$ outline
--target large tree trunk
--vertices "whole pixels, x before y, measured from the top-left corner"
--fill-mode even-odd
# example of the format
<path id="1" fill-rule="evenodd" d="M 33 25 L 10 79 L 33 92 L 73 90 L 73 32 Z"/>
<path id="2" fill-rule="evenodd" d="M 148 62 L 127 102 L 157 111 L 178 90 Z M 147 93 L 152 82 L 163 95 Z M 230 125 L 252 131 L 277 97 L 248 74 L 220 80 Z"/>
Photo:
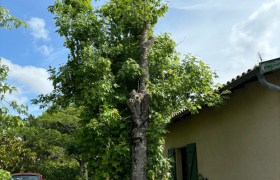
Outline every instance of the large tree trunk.
<path id="1" fill-rule="evenodd" d="M 140 89 L 138 94 L 134 89 L 130 94 L 130 98 L 127 103 L 130 110 L 132 114 L 132 165 L 131 180 L 147 180 L 147 172 L 145 168 L 147 161 L 147 144 L 146 129 L 148 128 L 149 114 L 149 95 L 147 89 L 146 90 L 147 84 L 147 80 L 149 80 L 149 65 L 148 56 L 152 46 L 155 40 L 153 36 L 147 40 L 148 36 L 149 27 L 150 23 L 148 22 L 144 22 L 144 26 L 141 39 L 140 50 L 140 66 L 146 71 L 141 75 L 139 85 L 140 83 Z"/>

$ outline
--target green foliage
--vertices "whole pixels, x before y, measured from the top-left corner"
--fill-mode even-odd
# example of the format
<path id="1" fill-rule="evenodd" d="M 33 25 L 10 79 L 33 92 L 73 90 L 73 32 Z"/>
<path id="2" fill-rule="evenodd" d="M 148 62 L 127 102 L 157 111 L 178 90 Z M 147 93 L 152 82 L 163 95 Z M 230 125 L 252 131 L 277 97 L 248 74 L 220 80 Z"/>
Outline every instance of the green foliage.
<path id="1" fill-rule="evenodd" d="M 7 84 L 6 82 L 9 70 L 8 66 L 1 63 L 1 57 L 0 59 L 0 100 L 2 105 L 3 105 L 0 109 L 0 170 L 0 180 L 7 180 L 11 179 L 10 171 L 14 170 L 18 166 L 25 161 L 25 164 L 30 164 L 34 163 L 36 158 L 36 154 L 30 152 L 30 149 L 26 149 L 22 148 L 21 140 L 16 138 L 17 137 L 12 137 L 6 134 L 8 130 L 13 130 L 13 128 L 19 127 L 24 125 L 24 123 L 20 117 L 9 114 L 9 109 L 4 105 L 5 103 L 19 114 L 27 115 L 28 107 L 23 105 L 19 105 L 14 101 L 9 102 L 5 99 L 5 95 L 8 93 L 10 94 L 16 90 L 16 88 Z M 6 28 L 11 30 L 13 26 L 8 22 L 12 22 L 17 29 L 20 25 L 24 25 L 27 29 L 27 23 L 18 19 L 13 16 L 9 15 L 9 11 L 1 6 L 0 7 L 0 28 Z M 21 170 L 24 170 L 24 166 L 21 166 Z"/>
<path id="2" fill-rule="evenodd" d="M 45 163 L 39 164 L 38 165 L 37 169 L 36 167 L 36 172 L 40 172 L 44 179 L 51 180 L 65 180 L 70 179 L 72 180 L 79 179 L 79 177 L 77 177 L 79 173 L 79 166 L 76 164 L 70 164 L 57 162 L 47 161 L 43 162 Z"/>
<path id="3" fill-rule="evenodd" d="M 129 119 L 119 119 L 119 112 L 115 109 L 110 109 L 106 106 L 103 106 L 99 115 L 96 119 L 94 118 L 87 124 L 82 135 L 80 137 L 83 153 L 91 155 L 85 160 L 89 163 L 89 167 L 92 168 L 93 173 L 93 177 L 97 179 L 105 179 L 110 177 L 117 179 L 130 179 L 129 173 L 126 172 L 130 170 L 130 141 L 129 136 L 130 128 L 129 123 L 130 123 Z M 97 121 L 102 118 L 102 123 Z"/>
<path id="4" fill-rule="evenodd" d="M 27 115 L 27 113 L 28 107 L 23 105 L 19 105 L 14 101 L 8 102 L 10 101 L 5 100 L 5 96 L 7 93 L 11 95 L 13 91 L 14 92 L 18 90 L 13 86 L 8 85 L 6 82 L 9 70 L 8 66 L 1 63 L 1 57 L 0 60 L 0 99 L 2 106 L 0 109 L 0 133 L 6 133 L 7 129 L 13 128 L 24 125 L 24 122 L 17 116 L 12 115 L 9 113 L 9 109 L 3 104 L 6 104 L 13 109 L 20 115 L 20 114 Z M 9 15 L 9 10 L 6 9 L 1 6 L 0 7 L 0 28 L 3 28 L 12 29 L 13 25 L 9 24 L 9 22 L 15 23 L 14 24 L 17 29 L 20 25 L 25 25 L 25 29 L 27 26 L 26 22 L 20 20 L 13 17 L 13 16 Z"/>
<path id="5" fill-rule="evenodd" d="M 27 113 L 28 107 L 23 105 L 19 105 L 14 101 L 9 101 L 5 100 L 5 96 L 7 93 L 10 94 L 13 92 L 17 91 L 15 87 L 9 85 L 5 82 L 7 78 L 9 70 L 8 66 L 1 63 L 1 57 L 0 60 L 0 90 L 1 96 L 0 94 L 0 99 L 2 106 L 0 109 L 0 122 L 1 126 L 0 127 L 0 133 L 5 133 L 9 128 L 13 128 L 24 125 L 24 123 L 20 117 L 13 115 L 10 114 L 9 109 L 4 105 L 6 104 L 13 109 L 19 114 L 27 115 Z"/>
<path id="6" fill-rule="evenodd" d="M 78 115 L 80 114 L 80 110 L 72 107 L 68 108 L 53 114 L 50 114 L 46 112 L 36 118 L 31 115 L 25 119 L 26 123 L 25 127 L 17 128 L 13 131 L 13 135 L 24 139 L 23 144 L 24 148 L 29 148 L 37 154 L 38 161 L 33 165 L 29 165 L 25 171 L 36 172 L 42 174 L 45 179 L 52 180 L 56 180 L 58 176 L 61 179 L 71 179 L 74 177 L 79 176 L 79 165 L 78 161 L 82 161 L 82 157 L 73 153 L 69 155 L 66 151 L 69 145 L 75 144 L 75 140 L 77 132 L 79 132 L 80 127 Z M 12 172 L 18 172 L 21 170 L 17 168 Z M 22 164 L 23 166 L 27 164 Z"/>
<path id="7" fill-rule="evenodd" d="M 7 171 L 0 169 L 0 180 L 10 180 L 11 178 L 11 174 Z"/>
<path id="8" fill-rule="evenodd" d="M 5 134 L 0 134 L 0 160 L 1 158 L 0 165 L 0 169 L 9 170 L 7 171 L 12 171 L 17 168 L 20 164 L 20 163 L 25 162 L 25 164 L 34 164 L 36 161 L 36 153 L 32 153 L 30 149 L 28 149 L 22 148 L 22 142 L 19 138 L 11 137 Z M 25 166 L 20 166 L 20 171 L 24 171 Z"/>
<path id="9" fill-rule="evenodd" d="M 81 121 L 81 128 L 74 141 L 68 148 L 68 152 L 85 157 L 85 162 L 89 162 L 89 167 L 95 179 L 130 179 L 131 150 L 131 114 L 126 104 L 131 91 L 138 88 L 139 79 L 143 71 L 139 66 L 140 56 L 140 40 L 143 27 L 143 21 L 150 20 L 152 30 L 159 17 L 163 17 L 168 8 L 167 4 L 159 0 L 140 1 L 130 0 L 113 0 L 95 9 L 91 5 L 91 0 L 62 0 L 49 7 L 49 11 L 55 15 L 57 29 L 57 33 L 65 37 L 64 46 L 71 50 L 66 64 L 57 68 L 49 69 L 53 83 L 54 91 L 47 95 L 41 95 L 32 102 L 40 105 L 41 108 L 48 107 L 49 112 L 54 112 L 72 105 L 78 108 L 82 107 L 79 117 Z M 223 94 L 213 90 L 218 86 L 214 86 L 213 79 L 218 76 L 206 65 L 196 57 L 191 55 L 186 55 L 184 60 L 179 61 L 179 54 L 175 49 L 175 43 L 168 34 L 154 35 L 151 29 L 149 36 L 155 36 L 156 40 L 149 55 L 150 81 L 148 86 L 150 97 L 150 102 L 148 138 L 148 160 L 147 167 L 149 179 L 160 179 L 167 178 L 169 166 L 168 160 L 161 155 L 164 148 L 164 137 L 167 132 L 165 128 L 169 122 L 172 114 L 186 107 L 194 114 L 204 106 L 214 106 L 223 102 Z"/>
<path id="10" fill-rule="evenodd" d="M 10 23 L 10 22 L 14 24 L 15 28 L 17 28 L 22 25 L 24 25 L 27 30 L 27 26 L 26 22 L 20 20 L 9 14 L 9 10 L 6 9 L 1 6 L 0 7 L 0 28 L 4 28 L 9 29 L 11 30 L 13 27 Z"/>
<path id="11" fill-rule="evenodd" d="M 80 110 L 72 107 L 68 107 L 70 108 L 65 109 L 53 114 L 45 113 L 37 118 L 37 123 L 34 128 L 38 129 L 38 134 L 29 137 L 36 138 L 40 145 L 39 149 L 41 150 L 48 151 L 52 155 L 47 155 L 50 157 L 54 156 L 53 159 L 57 158 L 58 161 L 63 161 L 67 159 L 67 155 L 65 151 L 70 144 L 75 144 L 76 140 L 75 139 L 81 128 L 79 123 L 80 119 L 78 117 L 80 113 Z M 74 157 L 79 159 L 78 155 L 70 154 Z M 30 139 L 31 142 L 34 142 L 34 139 Z M 51 151 L 55 149 L 57 151 Z"/>

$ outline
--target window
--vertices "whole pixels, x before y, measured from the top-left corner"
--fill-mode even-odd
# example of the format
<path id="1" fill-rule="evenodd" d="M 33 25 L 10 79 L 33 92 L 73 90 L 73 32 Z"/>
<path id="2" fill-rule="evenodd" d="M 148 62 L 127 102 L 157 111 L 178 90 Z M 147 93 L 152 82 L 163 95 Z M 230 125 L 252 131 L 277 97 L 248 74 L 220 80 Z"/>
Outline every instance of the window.
<path id="1" fill-rule="evenodd" d="M 177 160 L 181 162 L 177 162 L 178 167 L 176 167 L 176 156 L 175 152 L 175 148 L 169 149 L 168 152 L 168 157 L 173 159 L 174 161 L 170 163 L 172 166 L 171 170 L 170 168 L 171 178 L 169 179 L 173 180 L 177 180 L 177 175 L 176 173 L 180 173 L 178 175 L 179 180 L 197 180 L 198 169 L 197 165 L 197 161 L 196 144 L 194 143 L 190 144 L 189 144 L 185 147 L 177 149 L 178 154 L 177 155 Z M 176 171 L 176 168 L 177 168 L 178 171 Z"/>
<path id="2" fill-rule="evenodd" d="M 14 176 L 13 175 L 12 180 L 40 180 L 39 176 Z"/>

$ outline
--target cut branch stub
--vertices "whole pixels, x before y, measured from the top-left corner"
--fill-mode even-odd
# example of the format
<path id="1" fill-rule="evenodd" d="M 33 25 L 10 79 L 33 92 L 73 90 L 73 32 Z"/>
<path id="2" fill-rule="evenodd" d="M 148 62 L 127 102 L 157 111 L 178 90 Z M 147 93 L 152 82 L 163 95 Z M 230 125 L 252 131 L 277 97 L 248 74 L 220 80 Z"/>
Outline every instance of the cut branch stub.
<path id="1" fill-rule="evenodd" d="M 149 105 L 149 101 L 148 96 L 150 96 L 146 93 L 137 93 L 134 89 L 130 94 L 130 98 L 127 102 L 127 104 L 131 111 L 132 115 L 132 167 L 133 171 L 132 169 L 131 179 L 134 180 L 145 180 L 147 176 L 146 175 L 145 164 L 146 166 L 147 160 L 147 145 L 146 128 L 148 127 L 149 113 L 148 115 Z"/>
<path id="2" fill-rule="evenodd" d="M 134 89 L 130 94 L 130 98 L 127 102 L 127 104 L 132 114 L 133 118 L 140 118 L 146 121 L 148 119 L 148 115 L 149 103 L 148 98 L 149 94 L 147 93 L 137 93 Z"/>

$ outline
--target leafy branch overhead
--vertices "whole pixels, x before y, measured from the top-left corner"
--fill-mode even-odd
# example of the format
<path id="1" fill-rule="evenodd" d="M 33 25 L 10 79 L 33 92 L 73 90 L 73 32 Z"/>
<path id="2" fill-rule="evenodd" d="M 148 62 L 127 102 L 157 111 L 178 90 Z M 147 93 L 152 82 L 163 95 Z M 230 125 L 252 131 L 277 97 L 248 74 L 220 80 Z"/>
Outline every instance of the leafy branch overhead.
<path id="1" fill-rule="evenodd" d="M 18 126 L 22 126 L 24 122 L 23 123 L 22 119 L 10 112 L 9 108 L 14 110 L 18 115 L 22 114 L 23 115 L 28 115 L 27 111 L 28 107 L 24 105 L 18 105 L 16 101 L 7 101 L 5 98 L 6 95 L 17 91 L 15 87 L 13 86 L 8 85 L 5 81 L 7 80 L 9 69 L 7 65 L 1 63 L 1 57 L 0 59 L 0 93 L 1 93 L 0 97 L 0 101 L 2 105 L 0 109 L 0 113 L 1 119 L 0 121 L 1 125 L 0 129 L 0 133 L 6 132 L 9 128 L 13 128 Z"/>
<path id="2" fill-rule="evenodd" d="M 21 25 L 25 26 L 26 30 L 28 26 L 26 22 L 20 20 L 9 14 L 9 10 L 5 9 L 4 7 L 0 6 L 0 28 L 5 28 L 11 30 L 13 28 L 13 24 L 15 28 L 17 28 L 21 26 Z"/>

